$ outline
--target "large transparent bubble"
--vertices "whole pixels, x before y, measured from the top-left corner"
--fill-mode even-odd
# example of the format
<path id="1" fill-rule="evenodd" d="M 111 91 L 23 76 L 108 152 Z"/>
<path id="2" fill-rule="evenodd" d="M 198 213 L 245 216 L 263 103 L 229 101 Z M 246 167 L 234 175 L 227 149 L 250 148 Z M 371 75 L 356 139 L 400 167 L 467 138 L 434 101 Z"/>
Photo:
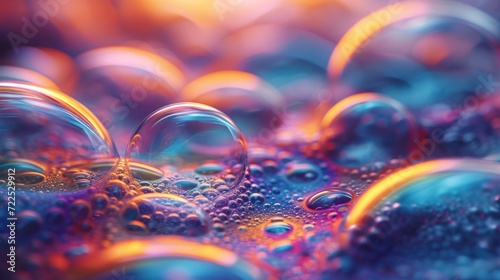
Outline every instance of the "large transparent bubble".
<path id="1" fill-rule="evenodd" d="M 172 103 L 185 82 L 184 74 L 173 63 L 154 53 L 138 48 L 122 46 L 118 47 L 108 47 L 95 49 L 82 54 L 76 59 L 81 71 L 81 74 L 76 88 L 72 95 L 76 99 L 92 110 L 103 123 L 115 140 L 119 151 L 124 151 L 131 134 L 144 118 L 155 110 Z"/>
<path id="2" fill-rule="evenodd" d="M 407 158 L 418 141 L 418 132 L 416 123 L 411 113 L 400 103 L 392 99 L 373 93 L 365 93 L 348 97 L 333 106 L 323 119 L 321 127 L 321 143 L 327 158 L 342 166 L 351 167 L 360 167 L 377 161 L 386 162 L 392 159 L 398 159 Z"/>
<path id="3" fill-rule="evenodd" d="M 396 99 L 412 110 L 420 112 L 438 106 L 449 108 L 464 102 L 465 98 L 475 95 L 482 79 L 492 76 L 495 81 L 499 76 L 499 58 L 497 48 L 500 36 L 500 26 L 497 20 L 486 13 L 471 6 L 454 1 L 409 1 L 400 3 L 396 9 L 390 5 L 367 16 L 352 27 L 342 38 L 330 58 L 329 70 L 331 77 L 348 87 L 345 94 L 370 91 L 378 92 Z"/>
<path id="4" fill-rule="evenodd" d="M 92 113 L 79 103 L 67 96 L 59 92 L 30 85 L 11 83 L 0 83 L 0 136 L 2 140 L 0 144 L 0 165 L 2 174 L 7 173 L 9 169 L 15 169 L 17 185 L 49 187 L 48 183 L 43 183 L 48 176 L 70 176 L 66 179 L 71 180 L 72 171 L 86 170 L 93 174 L 86 176 L 94 178 L 98 175 L 104 175 L 114 164 L 118 155 L 111 138 L 103 126 Z M 56 186 L 65 189 L 78 189 L 90 185 L 88 184 L 65 184 Z"/>
<path id="5" fill-rule="evenodd" d="M 445 272 L 453 275 L 455 269 L 468 264 L 462 260 L 472 258 L 476 260 L 493 261 L 497 260 L 500 249 L 500 236 L 498 231 L 500 223 L 499 207 L 500 197 L 500 165 L 492 161 L 467 159 L 448 159 L 424 162 L 393 173 L 373 185 L 361 196 L 347 216 L 345 226 L 349 233 L 349 247 L 359 258 L 372 259 L 385 263 L 392 263 L 390 267 L 419 263 L 432 266 L 439 260 Z M 490 267 L 486 263 L 485 268 Z"/>
<path id="6" fill-rule="evenodd" d="M 140 172 L 134 171 L 134 167 L 144 163 L 163 171 L 166 175 L 174 173 L 178 179 L 185 177 L 204 177 L 209 179 L 220 178 L 224 179 L 230 187 L 238 185 L 242 181 L 247 164 L 247 156 L 246 143 L 243 135 L 235 124 L 223 113 L 209 106 L 193 103 L 177 103 L 159 109 L 145 119 L 134 134 L 128 146 L 126 155 L 130 166 L 137 179 L 141 179 Z M 220 167 L 211 168 L 215 165 Z M 212 167 L 207 169 L 207 165 Z"/>
<path id="7" fill-rule="evenodd" d="M 284 105 L 284 101 L 280 93 L 273 87 L 258 77 L 248 73 L 239 71 L 222 71 L 220 72 L 210 73 L 195 80 L 186 86 L 183 91 L 182 98 L 185 101 L 195 102 L 205 104 L 211 106 L 220 110 L 231 118 L 242 131 L 248 139 L 254 139 L 261 142 L 268 140 L 269 134 L 273 134 L 281 125 L 284 121 L 284 116 L 280 113 Z"/>

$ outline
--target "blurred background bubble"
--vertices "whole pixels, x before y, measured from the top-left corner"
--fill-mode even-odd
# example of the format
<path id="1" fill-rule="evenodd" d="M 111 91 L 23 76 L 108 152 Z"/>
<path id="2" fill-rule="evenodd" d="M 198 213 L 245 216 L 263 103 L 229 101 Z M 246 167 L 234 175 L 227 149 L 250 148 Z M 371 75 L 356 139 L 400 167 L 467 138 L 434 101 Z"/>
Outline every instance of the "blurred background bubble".
<path id="1" fill-rule="evenodd" d="M 126 157 L 132 165 L 132 171 L 134 167 L 133 162 L 149 164 L 167 173 L 172 173 L 189 177 L 195 174 L 212 176 L 225 179 L 230 187 L 236 187 L 242 181 L 247 164 L 247 151 L 246 142 L 243 135 L 237 126 L 223 113 L 209 106 L 195 103 L 177 103 L 161 108 L 145 118 L 132 137 L 127 147 Z M 137 169 L 136 174 L 140 174 Z M 231 180 L 227 175 L 231 176 Z"/>
<path id="2" fill-rule="evenodd" d="M 441 2 L 409 1 L 400 3 L 396 6 L 389 5 L 369 15 L 352 27 L 339 42 L 330 60 L 329 71 L 332 77 L 347 85 L 351 92 L 373 91 L 382 93 L 398 100 L 414 111 L 430 110 L 434 106 L 442 105 L 451 106 L 476 93 L 479 78 L 491 76 L 498 79 L 498 46 L 500 31 L 497 19 L 480 10 L 457 2 Z"/>
<path id="3" fill-rule="evenodd" d="M 100 48 L 83 53 L 76 58 L 80 73 L 76 87 L 70 94 L 97 114 L 100 119 L 116 140 L 119 150 L 123 152 L 126 146 L 127 140 L 134 130 L 145 117 L 157 109 L 167 105 L 174 101 L 185 82 L 185 77 L 178 67 L 166 59 L 154 53 L 134 47 L 118 46 Z"/>

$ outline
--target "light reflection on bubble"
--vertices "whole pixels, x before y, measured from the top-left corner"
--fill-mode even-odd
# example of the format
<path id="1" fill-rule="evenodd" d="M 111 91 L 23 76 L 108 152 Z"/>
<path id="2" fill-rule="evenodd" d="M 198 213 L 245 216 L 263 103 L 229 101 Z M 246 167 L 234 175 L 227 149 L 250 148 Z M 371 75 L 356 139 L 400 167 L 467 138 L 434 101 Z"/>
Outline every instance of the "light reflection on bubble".
<path id="1" fill-rule="evenodd" d="M 211 106 L 221 111 L 229 116 L 242 131 L 247 138 L 254 138 L 258 141 L 264 129 L 272 132 L 279 128 L 283 122 L 283 117 L 279 112 L 284 105 L 282 96 L 277 90 L 256 76 L 245 72 L 235 71 L 223 71 L 208 74 L 197 79 L 192 82 L 185 87 L 181 97 L 183 101 L 197 102 Z"/>
<path id="2" fill-rule="evenodd" d="M 434 105 L 445 104 L 449 106 L 460 103 L 468 96 L 474 95 L 478 84 L 478 77 L 492 75 L 497 78 L 499 74 L 498 61 L 499 57 L 496 50 L 500 35 L 500 28 L 496 19 L 473 7 L 456 2 L 448 1 L 433 2 L 410 1 L 400 3 L 399 13 L 391 13 L 390 6 L 383 8 L 364 18 L 349 30 L 339 42 L 330 59 L 329 71 L 331 76 L 340 82 L 349 86 L 351 93 L 368 91 L 379 92 L 394 98 L 414 110 L 418 111 Z"/>
<path id="3" fill-rule="evenodd" d="M 117 146 L 120 151 L 124 151 L 129 138 L 133 131 L 148 114 L 161 107 L 170 104 L 176 98 L 177 92 L 181 89 L 185 82 L 184 74 L 171 62 L 151 52 L 136 48 L 121 46 L 99 48 L 86 52 L 76 58 L 81 71 L 81 75 L 76 89 L 71 95 L 81 102 L 94 112 L 108 129 L 113 137 L 117 142 Z"/>
<path id="4" fill-rule="evenodd" d="M 0 80 L 4 82 L 19 82 L 31 84 L 40 86 L 45 88 L 60 91 L 59 87 L 51 80 L 45 76 L 37 72 L 27 69 L 15 66 L 0 66 Z"/>
<path id="5" fill-rule="evenodd" d="M 325 116 L 322 122 L 321 139 L 322 146 L 328 158 L 340 165 L 348 167 L 360 167 L 375 162 L 408 157 L 418 137 L 417 125 L 411 113 L 401 104 L 395 100 L 373 93 L 365 93 L 352 96 L 345 99 L 333 106 Z"/>
<path id="6" fill-rule="evenodd" d="M 440 258 L 452 252 L 460 252 L 465 255 L 475 255 L 481 258 L 489 258 L 498 248 L 498 234 L 490 226 L 498 217 L 495 212 L 496 204 L 493 196 L 499 192 L 500 174 L 500 167 L 497 162 L 468 159 L 447 159 L 421 163 L 396 172 L 371 186 L 367 191 L 356 203 L 346 218 L 345 229 L 359 228 L 351 233 L 351 245 L 364 252 L 367 258 L 371 255 L 366 252 L 381 253 L 398 248 L 398 252 L 414 251 L 407 256 L 422 257 L 429 253 L 441 250 Z M 471 232 L 481 232 L 481 236 L 470 236 Z M 481 242 L 486 242 L 485 248 Z"/>
<path id="7" fill-rule="evenodd" d="M 245 140 L 241 132 L 228 117 L 219 111 L 209 106 L 193 103 L 177 103 L 160 109 L 146 118 L 139 127 L 132 138 L 127 149 L 127 157 L 130 162 L 142 162 L 163 170 L 169 170 L 188 176 L 208 164 L 219 164 L 224 167 L 224 171 L 213 176 L 224 178 L 230 172 L 235 178 L 229 182 L 229 186 L 236 186 L 242 181 L 247 164 L 247 153 Z"/>
<path id="8" fill-rule="evenodd" d="M 0 133 L 2 139 L 0 163 L 5 168 L 16 168 L 17 175 L 21 176 L 23 171 L 27 172 L 44 173 L 49 167 L 64 168 L 83 164 L 90 165 L 101 160 L 116 161 L 117 152 L 109 135 L 100 122 L 83 106 L 70 98 L 59 92 L 25 84 L 5 83 L 0 83 Z M 32 173 L 26 178 L 28 186 L 30 181 L 39 182 L 41 177 Z M 36 166 L 49 166 L 42 168 L 36 168 Z M 105 173 L 114 165 L 110 165 Z"/>
<path id="9" fill-rule="evenodd" d="M 239 258 L 236 254 L 216 246 L 204 244 L 178 237 L 164 237 L 146 240 L 131 240 L 118 243 L 113 246 L 102 251 L 97 251 L 93 254 L 79 258 L 75 264 L 75 268 L 70 275 L 74 279 L 88 279 L 103 280 L 112 278 L 118 274 L 124 277 L 133 277 L 139 279 L 199 279 L 244 280 L 275 279 L 265 267 Z"/>

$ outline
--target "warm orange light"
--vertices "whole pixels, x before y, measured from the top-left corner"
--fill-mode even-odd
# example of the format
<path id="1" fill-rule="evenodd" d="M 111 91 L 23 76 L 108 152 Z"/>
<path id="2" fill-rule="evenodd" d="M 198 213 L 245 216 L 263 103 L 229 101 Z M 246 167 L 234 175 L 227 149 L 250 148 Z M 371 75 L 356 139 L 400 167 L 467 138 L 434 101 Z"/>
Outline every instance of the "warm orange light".
<path id="1" fill-rule="evenodd" d="M 470 159 L 445 159 L 443 160 L 436 160 L 425 162 L 411 166 L 391 174 L 373 185 L 361 196 L 349 213 L 346 219 L 345 228 L 355 225 L 359 225 L 370 211 L 374 209 L 384 198 L 398 192 L 408 184 L 414 180 L 422 177 L 449 171 L 460 172 L 483 172 L 500 175 L 500 168 L 499 164 L 493 161 Z"/>
<path id="2" fill-rule="evenodd" d="M 500 36 L 500 28 L 497 24 L 495 19 L 482 11 L 474 7 L 456 2 L 445 2 L 407 1 L 389 5 L 374 12 L 362 19 L 349 29 L 341 39 L 333 52 L 329 62 L 328 70 L 331 77 L 338 78 L 353 55 L 362 48 L 367 41 L 384 28 L 397 22 L 421 16 L 443 16 L 468 20 L 469 24 L 490 34 L 497 38 Z"/>
<path id="3" fill-rule="evenodd" d="M 89 51 L 79 56 L 78 61 L 83 70 L 87 70 L 91 68 L 110 66 L 119 66 L 134 67 L 154 74 L 170 85 L 173 89 L 177 91 L 181 89 L 185 83 L 186 79 L 181 71 L 172 63 L 160 56 L 150 52 L 137 48 L 122 46 L 118 46 L 114 47 L 105 47 Z"/>

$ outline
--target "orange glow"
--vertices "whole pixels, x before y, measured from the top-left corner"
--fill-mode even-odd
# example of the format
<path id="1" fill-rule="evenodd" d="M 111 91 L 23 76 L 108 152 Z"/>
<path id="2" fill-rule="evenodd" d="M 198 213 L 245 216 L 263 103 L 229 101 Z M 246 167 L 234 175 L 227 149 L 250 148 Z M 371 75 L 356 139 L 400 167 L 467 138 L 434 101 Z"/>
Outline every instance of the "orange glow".
<path id="1" fill-rule="evenodd" d="M 199 78 L 186 86 L 181 94 L 182 100 L 195 100 L 203 94 L 222 88 L 220 87 L 229 88 L 233 87 L 249 91 L 255 91 L 261 89 L 265 91 L 274 90 L 269 86 L 259 79 L 259 77 L 249 73 L 240 71 L 222 71 L 209 74 Z M 272 94 L 262 94 L 262 97 L 272 104 L 281 104 L 281 100 L 279 92 Z"/>
<path id="2" fill-rule="evenodd" d="M 328 69 L 330 76 L 338 79 L 349 61 L 356 52 L 363 48 L 363 45 L 376 34 L 384 28 L 397 22 L 421 16 L 443 16 L 462 19 L 469 19 L 469 24 L 487 32 L 498 38 L 500 31 L 500 27 L 497 26 L 496 20 L 480 10 L 470 6 L 456 2 L 451 3 L 441 2 L 408 1 L 406 2 L 397 2 L 397 6 L 389 5 L 374 12 L 362 19 L 349 29 L 341 39 L 332 54 L 330 58 Z"/>
<path id="3" fill-rule="evenodd" d="M 59 87 L 51 80 L 45 76 L 37 72 L 24 68 L 13 66 L 0 66 L 0 75 L 4 81 L 19 82 L 27 82 L 31 83 L 50 89 L 60 91 Z"/>
<path id="4" fill-rule="evenodd" d="M 220 85 L 224 85 L 226 87 L 237 87 L 245 89 L 250 91 L 258 88 L 260 83 L 259 78 L 251 74 L 243 72 L 237 71 L 221 71 L 223 72 L 212 73 L 204 76 L 192 82 L 185 87 L 183 91 L 183 95 L 189 99 L 194 99 L 200 95 L 200 94 L 220 88 Z"/>
<path id="5" fill-rule="evenodd" d="M 205 261 L 228 267 L 234 265 L 238 262 L 238 257 L 233 253 L 224 249 L 210 245 L 198 243 L 181 237 L 156 237 L 158 238 L 150 239 L 125 241 L 114 245 L 104 250 L 77 258 L 71 266 L 75 268 L 72 272 L 72 279 L 86 279 L 96 273 L 111 269 L 117 265 L 124 266 L 141 260 L 165 258 L 181 258 L 196 259 Z"/>
<path id="6" fill-rule="evenodd" d="M 106 47 L 92 50 L 81 55 L 77 59 L 83 70 L 89 70 L 87 69 L 109 66 L 122 66 L 133 67 L 153 73 L 169 84 L 173 89 L 177 91 L 181 89 L 185 83 L 186 79 L 180 70 L 173 64 L 162 57 L 153 53 L 136 48 L 121 46 L 116 47 Z"/>
<path id="7" fill-rule="evenodd" d="M 489 161 L 470 159 L 446 159 L 442 160 L 436 160 L 420 163 L 395 172 L 370 187 L 359 199 L 349 213 L 346 219 L 345 228 L 362 223 L 367 214 L 380 203 L 382 199 L 399 191 L 406 185 L 414 180 L 422 177 L 449 171 L 459 172 L 463 171 L 482 172 L 486 172 L 500 175 L 500 171 L 499 164 L 493 161 Z"/>
<path id="8" fill-rule="evenodd" d="M 335 105 L 327 112 L 322 121 L 321 126 L 322 130 L 330 129 L 330 125 L 334 119 L 335 119 L 343 112 L 348 108 L 361 103 L 373 101 L 381 101 L 385 102 L 389 104 L 395 108 L 402 111 L 407 111 L 404 106 L 400 103 L 390 98 L 374 93 L 360 93 L 343 99 Z"/>

